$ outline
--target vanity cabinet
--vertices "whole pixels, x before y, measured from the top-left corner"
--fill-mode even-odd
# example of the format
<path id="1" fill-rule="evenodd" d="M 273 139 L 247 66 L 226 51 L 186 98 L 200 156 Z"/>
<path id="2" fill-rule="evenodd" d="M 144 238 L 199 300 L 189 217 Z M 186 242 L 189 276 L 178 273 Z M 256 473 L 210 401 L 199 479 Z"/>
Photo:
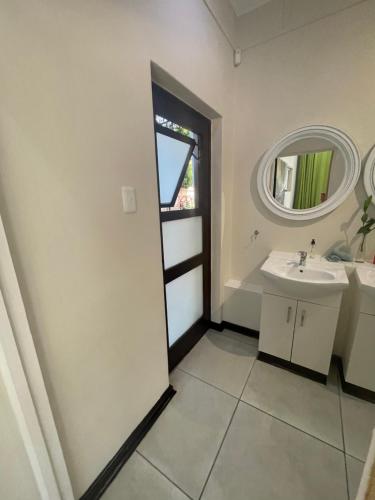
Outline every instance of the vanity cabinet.
<path id="1" fill-rule="evenodd" d="M 375 393 L 375 365 L 374 361 L 375 345 L 375 297 L 361 291 L 358 285 L 353 287 L 352 310 L 348 324 L 346 349 L 343 355 L 343 365 L 345 382 L 349 384 Z"/>
<path id="2" fill-rule="evenodd" d="M 358 321 L 353 333 L 353 338 L 344 360 L 345 364 L 345 381 L 368 390 L 375 393 L 375 371 L 374 364 L 375 342 L 375 315 L 370 315 L 363 313 L 359 313 Z"/>
<path id="3" fill-rule="evenodd" d="M 335 336 L 339 310 L 332 308 L 302 301 L 298 301 L 297 313 L 294 334 L 293 346 L 291 360 L 294 363 L 324 374 L 328 374 L 333 349 L 333 345 Z"/>
<path id="4" fill-rule="evenodd" d="M 259 345 L 259 350 L 288 361 L 291 359 L 291 355 L 296 312 L 297 310 L 297 301 L 292 299 L 277 296 L 265 293 L 263 294 L 261 314 Z"/>
<path id="5" fill-rule="evenodd" d="M 339 309 L 281 296 L 264 293 L 262 303 L 259 346 L 260 351 L 323 374 L 328 374 L 332 353 L 338 317 Z"/>

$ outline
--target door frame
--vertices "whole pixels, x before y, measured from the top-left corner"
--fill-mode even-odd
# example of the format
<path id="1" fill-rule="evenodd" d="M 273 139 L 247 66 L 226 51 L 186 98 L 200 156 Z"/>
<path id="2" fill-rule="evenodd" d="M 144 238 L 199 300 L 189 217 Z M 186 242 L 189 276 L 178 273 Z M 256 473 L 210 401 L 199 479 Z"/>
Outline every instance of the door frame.
<path id="1" fill-rule="evenodd" d="M 160 237 L 163 272 L 163 284 L 169 371 L 171 371 L 192 348 L 209 328 L 211 319 L 211 121 L 200 113 L 158 85 L 152 82 L 153 114 L 155 134 L 155 151 L 159 208 Z M 199 190 L 206 194 L 199 197 L 198 208 L 174 211 L 160 211 L 162 206 L 160 198 L 159 179 L 156 135 L 155 114 L 160 115 L 177 124 L 192 131 L 200 137 L 200 161 Z M 166 290 L 165 285 L 200 264 L 203 266 L 203 316 L 194 323 L 173 345 L 169 348 Z M 202 253 L 192 257 L 164 271 L 164 257 L 162 227 L 163 222 L 174 220 L 179 220 L 197 216 L 202 216 Z"/>
<path id="2" fill-rule="evenodd" d="M 73 492 L 51 408 L 28 321 L 9 247 L 2 219 L 0 215 L 0 371 L 26 451 L 41 499 L 46 500 L 74 500 Z"/>

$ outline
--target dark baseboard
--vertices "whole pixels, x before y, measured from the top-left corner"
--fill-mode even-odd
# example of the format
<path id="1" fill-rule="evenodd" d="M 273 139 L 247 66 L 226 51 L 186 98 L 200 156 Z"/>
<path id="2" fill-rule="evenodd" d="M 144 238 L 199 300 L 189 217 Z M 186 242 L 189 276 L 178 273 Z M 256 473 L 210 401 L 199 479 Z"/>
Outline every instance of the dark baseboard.
<path id="1" fill-rule="evenodd" d="M 211 321 L 210 320 L 209 327 L 209 328 L 214 330 L 217 331 L 222 332 L 224 328 L 222 322 L 220 323 L 215 322 Z"/>
<path id="2" fill-rule="evenodd" d="M 266 353 L 259 351 L 257 359 L 282 368 L 305 377 L 321 383 L 326 385 L 327 381 L 327 376 L 325 375 L 310 369 L 293 363 L 288 361 Z"/>
<path id="3" fill-rule="evenodd" d="M 363 388 L 354 384 L 347 382 L 345 379 L 342 360 L 339 356 L 335 355 L 333 358 L 338 368 L 339 372 L 342 390 L 346 393 L 367 401 L 372 402 L 370 403 L 375 403 L 375 392 L 368 389 Z"/>
<path id="4" fill-rule="evenodd" d="M 216 323 L 211 321 L 210 324 L 210 328 L 220 332 L 224 330 L 225 329 L 231 330 L 246 336 L 250 337 L 259 338 L 259 331 L 255 330 L 235 324 L 230 322 L 224 321 L 220 323 Z"/>
<path id="5" fill-rule="evenodd" d="M 138 445 L 153 425 L 165 408 L 176 392 L 171 384 L 165 391 L 153 407 L 124 443 L 118 451 L 86 491 L 80 498 L 80 500 L 97 500 L 101 497 L 129 458 L 136 449 Z"/>

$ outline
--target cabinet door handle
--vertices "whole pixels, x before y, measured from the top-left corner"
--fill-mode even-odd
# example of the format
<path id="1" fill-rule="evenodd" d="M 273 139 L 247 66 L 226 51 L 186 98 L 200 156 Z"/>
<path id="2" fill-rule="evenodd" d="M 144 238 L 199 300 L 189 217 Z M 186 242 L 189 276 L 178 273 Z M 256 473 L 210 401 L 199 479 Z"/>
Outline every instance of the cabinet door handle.
<path id="1" fill-rule="evenodd" d="M 304 309 L 301 314 L 301 319 L 300 326 L 303 327 L 304 325 L 306 312 Z"/>
<path id="2" fill-rule="evenodd" d="M 290 321 L 292 311 L 292 307 L 290 305 L 287 310 L 287 318 L 286 322 L 289 323 Z"/>

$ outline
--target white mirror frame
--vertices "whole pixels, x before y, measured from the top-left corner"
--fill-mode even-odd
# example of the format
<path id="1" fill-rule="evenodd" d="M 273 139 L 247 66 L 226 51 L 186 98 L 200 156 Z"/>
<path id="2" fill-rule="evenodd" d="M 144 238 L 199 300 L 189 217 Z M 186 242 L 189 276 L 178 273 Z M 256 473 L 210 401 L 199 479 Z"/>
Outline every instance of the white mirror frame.
<path id="1" fill-rule="evenodd" d="M 318 125 L 311 125 L 296 130 L 287 134 L 265 153 L 259 164 L 257 179 L 258 192 L 262 201 L 269 210 L 279 216 L 291 220 L 308 220 L 320 217 L 332 211 L 340 205 L 349 195 L 355 188 L 361 172 L 361 165 L 359 151 L 353 142 L 345 133 L 338 129 L 330 126 Z M 285 207 L 275 200 L 269 188 L 271 171 L 275 158 L 287 147 L 297 141 L 310 138 L 327 140 L 334 144 L 344 157 L 344 178 L 337 191 L 327 200 L 318 206 L 307 209 L 293 209 Z"/>
<path id="2" fill-rule="evenodd" d="M 372 195 L 372 203 L 375 203 L 375 145 L 370 153 L 366 162 L 364 170 L 363 179 L 365 189 L 367 196 Z"/>

